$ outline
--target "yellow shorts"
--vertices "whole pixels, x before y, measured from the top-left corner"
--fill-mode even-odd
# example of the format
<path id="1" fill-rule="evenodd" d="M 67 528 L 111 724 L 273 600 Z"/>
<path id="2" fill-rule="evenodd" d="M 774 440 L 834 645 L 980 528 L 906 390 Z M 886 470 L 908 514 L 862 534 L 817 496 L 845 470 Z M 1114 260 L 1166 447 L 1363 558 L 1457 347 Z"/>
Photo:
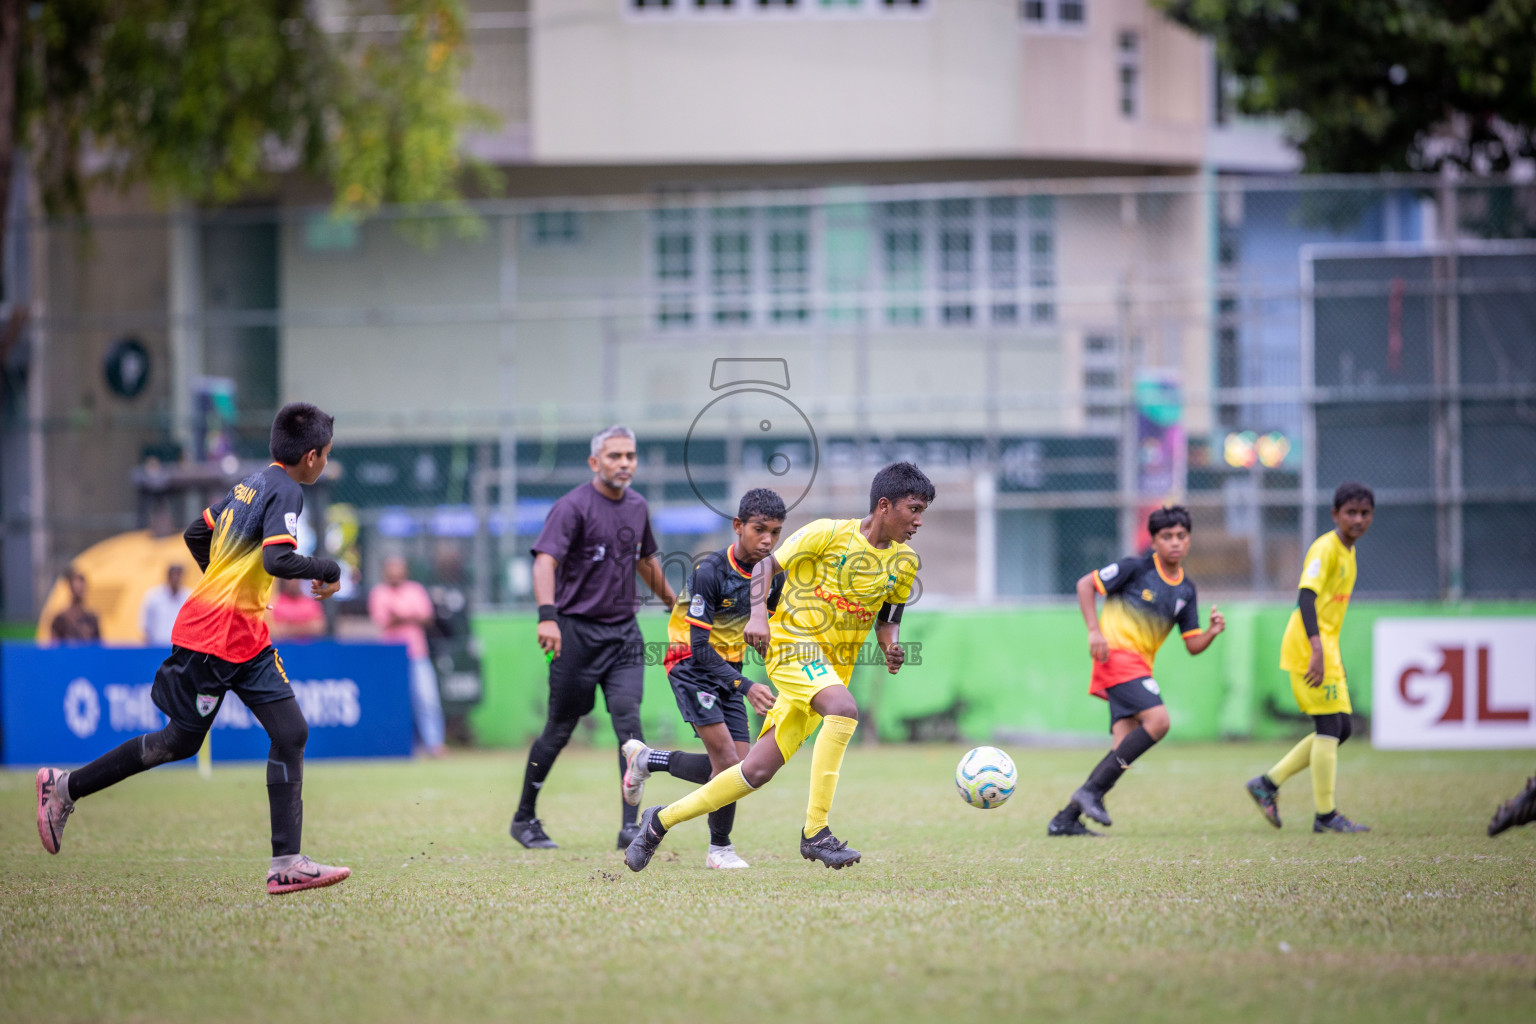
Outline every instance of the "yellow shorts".
<path id="1" fill-rule="evenodd" d="M 768 671 L 769 679 L 776 692 L 776 702 L 764 720 L 760 737 L 770 729 L 775 729 L 775 741 L 785 762 L 791 758 L 820 724 L 823 717 L 812 709 L 811 702 L 815 694 L 828 687 L 846 685 L 842 678 L 814 651 L 796 651 L 775 659 Z"/>
<path id="2" fill-rule="evenodd" d="M 1352 707 L 1345 678 L 1327 677 L 1322 684 L 1316 687 L 1309 686 L 1304 672 L 1289 672 L 1292 691 L 1300 710 L 1307 715 L 1322 715 L 1338 713 L 1352 714 Z"/>

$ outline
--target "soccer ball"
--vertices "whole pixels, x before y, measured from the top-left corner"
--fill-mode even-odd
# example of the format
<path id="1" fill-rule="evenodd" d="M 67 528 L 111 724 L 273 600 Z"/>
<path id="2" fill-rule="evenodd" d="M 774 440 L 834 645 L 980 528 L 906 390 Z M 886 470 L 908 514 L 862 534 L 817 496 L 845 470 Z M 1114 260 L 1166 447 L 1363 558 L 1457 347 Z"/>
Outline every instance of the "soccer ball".
<path id="1" fill-rule="evenodd" d="M 960 797 L 973 807 L 984 809 L 998 807 L 1008 800 L 1016 786 L 1017 774 L 1015 764 L 1007 753 L 993 746 L 982 746 L 970 750 L 960 761 L 955 772 L 955 783 Z"/>

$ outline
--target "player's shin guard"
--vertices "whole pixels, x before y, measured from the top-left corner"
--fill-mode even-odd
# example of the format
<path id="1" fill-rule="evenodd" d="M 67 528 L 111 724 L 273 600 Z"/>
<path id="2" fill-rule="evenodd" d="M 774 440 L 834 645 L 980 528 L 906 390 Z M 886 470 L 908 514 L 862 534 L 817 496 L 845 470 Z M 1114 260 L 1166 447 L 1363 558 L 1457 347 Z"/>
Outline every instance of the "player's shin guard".
<path id="1" fill-rule="evenodd" d="M 1308 735 L 1300 741 L 1278 762 L 1266 773 L 1268 777 L 1277 787 L 1309 765 L 1313 755 L 1314 735 Z"/>
<path id="2" fill-rule="evenodd" d="M 840 774 L 840 767 L 848 745 L 857 727 L 857 720 L 840 716 L 825 716 L 813 748 L 810 789 L 804 836 L 812 836 L 828 826 L 828 816 Z"/>
<path id="3" fill-rule="evenodd" d="M 1335 737 L 1319 734 L 1313 736 L 1311 756 L 1311 767 L 1315 807 L 1317 815 L 1327 815 L 1335 810 L 1335 793 L 1338 741 Z"/>
<path id="4" fill-rule="evenodd" d="M 663 829 L 669 829 L 681 822 L 693 819 L 733 803 L 755 790 L 745 779 L 739 763 L 718 775 L 705 785 L 660 811 L 657 819 Z"/>

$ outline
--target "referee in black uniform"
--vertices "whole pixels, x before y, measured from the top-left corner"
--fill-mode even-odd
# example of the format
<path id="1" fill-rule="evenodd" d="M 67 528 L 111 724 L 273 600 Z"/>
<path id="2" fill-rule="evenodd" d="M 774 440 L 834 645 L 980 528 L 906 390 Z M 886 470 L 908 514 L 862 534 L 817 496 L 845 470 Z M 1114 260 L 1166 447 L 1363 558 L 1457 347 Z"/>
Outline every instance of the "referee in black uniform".
<path id="1" fill-rule="evenodd" d="M 510 824 L 510 835 L 526 848 L 557 848 L 536 816 L 537 794 L 581 717 L 593 710 L 597 688 L 601 688 L 619 745 L 642 736 L 639 713 L 645 664 L 643 639 L 637 623 L 637 574 L 670 612 L 676 596 L 664 576 L 644 499 L 629 488 L 637 464 L 636 437 L 627 427 L 613 426 L 593 436 L 588 463 L 595 477 L 561 497 L 551 509 L 533 549 L 533 586 L 539 606 L 538 643 L 550 656 L 548 717 L 542 733 L 531 746 L 519 806 Z M 621 803 L 621 826 L 616 845 L 623 851 L 637 833 L 637 808 Z M 621 751 L 617 760 L 621 779 L 626 762 Z"/>

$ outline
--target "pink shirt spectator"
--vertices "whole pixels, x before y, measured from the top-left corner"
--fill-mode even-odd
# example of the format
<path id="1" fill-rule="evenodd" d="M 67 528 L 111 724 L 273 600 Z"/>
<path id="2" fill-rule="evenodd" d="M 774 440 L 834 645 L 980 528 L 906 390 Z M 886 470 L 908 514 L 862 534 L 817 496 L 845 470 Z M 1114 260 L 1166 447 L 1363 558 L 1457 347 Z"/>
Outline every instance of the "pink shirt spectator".
<path id="1" fill-rule="evenodd" d="M 298 636 L 316 635 L 323 632 L 324 611 L 319 602 L 307 594 L 293 595 L 280 591 L 273 595 L 270 612 L 273 623 L 282 638 L 289 639 Z"/>
<path id="2" fill-rule="evenodd" d="M 418 582 L 408 580 L 396 585 L 379 583 L 370 590 L 368 605 L 370 618 L 380 629 L 383 640 L 405 643 L 409 658 L 426 658 L 429 652 L 424 629 L 420 622 L 433 618 L 433 606 L 426 589 Z M 392 618 L 417 620 L 390 625 Z"/>

